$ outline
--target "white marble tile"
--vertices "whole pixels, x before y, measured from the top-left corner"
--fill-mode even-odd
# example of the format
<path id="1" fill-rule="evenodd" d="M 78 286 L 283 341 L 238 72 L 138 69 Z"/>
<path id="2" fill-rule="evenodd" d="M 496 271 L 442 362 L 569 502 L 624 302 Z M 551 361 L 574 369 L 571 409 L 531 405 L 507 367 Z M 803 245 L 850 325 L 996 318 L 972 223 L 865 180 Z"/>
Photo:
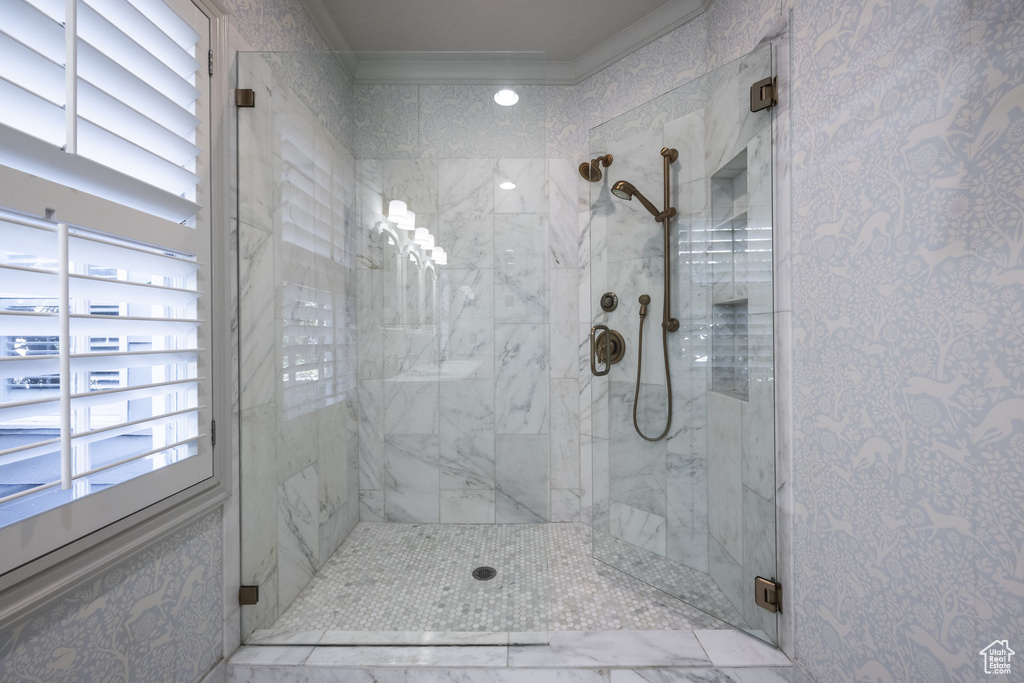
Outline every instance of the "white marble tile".
<path id="1" fill-rule="evenodd" d="M 238 223 L 239 252 L 239 281 L 238 288 L 239 322 L 240 404 L 243 410 L 273 401 L 276 375 L 274 305 L 278 295 L 274 272 L 273 238 L 269 234 L 244 223 Z"/>
<path id="2" fill-rule="evenodd" d="M 547 165 L 545 159 L 502 159 L 497 161 L 493 178 L 494 210 L 495 214 L 520 214 L 529 213 L 540 214 L 548 211 L 546 188 Z M 515 188 L 506 190 L 499 186 L 507 181 L 515 184 Z"/>
<path id="3" fill-rule="evenodd" d="M 299 665 L 303 663 L 313 651 L 313 646 L 260 646 L 250 647 L 246 646 L 239 649 L 231 656 L 228 662 L 229 666 Z"/>
<path id="4" fill-rule="evenodd" d="M 495 520 L 495 490 L 440 490 L 440 522 L 447 524 L 492 524 Z"/>
<path id="5" fill-rule="evenodd" d="M 271 231 L 273 227 L 272 208 L 273 166 L 272 105 L 273 101 L 270 88 L 272 78 L 269 67 L 260 55 L 248 54 L 238 60 L 239 87 L 252 88 L 264 106 L 238 110 L 238 176 L 239 220 L 265 231 Z"/>
<path id="6" fill-rule="evenodd" d="M 371 241 L 376 231 L 372 227 L 385 218 L 383 200 L 381 193 L 383 171 L 381 161 L 373 159 L 358 159 L 355 165 L 356 183 L 355 200 L 355 211 L 357 230 L 357 264 L 360 269 L 381 268 L 379 244 L 375 244 Z"/>
<path id="7" fill-rule="evenodd" d="M 384 423 L 383 382 L 375 380 L 361 380 L 358 384 L 359 436 L 359 488 L 365 490 L 382 489 L 382 477 Z"/>
<path id="8" fill-rule="evenodd" d="M 252 633 L 246 641 L 246 645 L 270 645 L 274 646 L 297 645 L 308 645 L 313 646 L 318 644 L 324 635 L 324 630 L 278 630 L 272 629 L 258 629 Z"/>
<path id="9" fill-rule="evenodd" d="M 495 467 L 496 473 L 496 522 L 501 523 L 520 523 L 549 521 L 548 439 L 546 435 L 497 435 L 496 440 Z"/>
<path id="10" fill-rule="evenodd" d="M 222 623 L 222 630 L 223 646 L 222 653 L 225 660 L 236 650 L 241 646 L 241 606 L 233 606 L 230 612 L 224 619 Z M 234 582 L 225 582 L 225 588 L 228 588 L 227 584 L 231 583 L 231 588 L 235 588 Z M 238 592 L 232 591 L 236 597 Z"/>
<path id="11" fill-rule="evenodd" d="M 719 73 L 720 81 L 713 90 L 705 110 L 706 150 L 708 168 L 714 172 L 730 159 L 734 157 L 758 129 L 764 126 L 769 119 L 763 112 L 753 113 L 746 107 L 737 107 L 735 103 L 743 88 L 769 75 L 770 64 L 755 64 L 757 60 L 751 61 L 743 60 L 735 71 Z"/>
<path id="12" fill-rule="evenodd" d="M 240 514 L 245 521 L 245 541 L 241 547 L 242 583 L 260 585 L 277 568 L 278 558 L 277 548 L 278 538 L 277 506 L 266 501 L 277 501 L 277 462 L 276 441 L 274 433 L 274 403 L 243 411 L 241 415 L 241 452 L 240 487 L 241 491 Z"/>
<path id="13" fill-rule="evenodd" d="M 506 632 L 402 631 L 353 631 L 327 630 L 317 644 L 322 645 L 493 645 L 508 645 L 510 635 Z"/>
<path id="14" fill-rule="evenodd" d="M 600 670 L 572 669 L 550 670 L 528 669 L 488 669 L 445 672 L 424 670 L 409 670 L 406 674 L 406 683 L 605 683 L 609 682 L 608 673 Z"/>
<path id="15" fill-rule="evenodd" d="M 312 578 L 319 565 L 319 529 L 317 468 L 311 465 L 292 477 L 278 487 L 278 525 L 279 589 L 278 602 L 282 611 L 286 608 Z"/>
<path id="16" fill-rule="evenodd" d="M 359 490 L 359 520 L 370 522 L 381 522 L 385 521 L 384 501 L 384 492 L 381 490 Z"/>
<path id="17" fill-rule="evenodd" d="M 551 378 L 577 378 L 580 372 L 578 334 L 578 274 L 576 269 L 549 269 L 550 290 L 549 295 L 550 322 Z"/>
<path id="18" fill-rule="evenodd" d="M 760 576 L 768 578 L 778 577 L 776 545 L 776 509 L 773 500 L 766 500 L 749 488 L 744 487 L 742 500 L 743 512 L 743 575 L 749 579 L 743 583 L 745 611 L 744 615 L 749 627 L 765 632 L 771 640 L 777 642 L 777 618 L 775 614 L 759 608 L 755 603 L 753 582 L 750 577 Z"/>
<path id="19" fill-rule="evenodd" d="M 722 629 L 723 630 L 695 630 L 694 634 L 715 666 L 726 667 L 752 667 L 756 666 L 769 667 L 775 666 L 786 667 L 791 666 L 790 660 L 779 650 L 739 631 Z"/>
<path id="20" fill-rule="evenodd" d="M 273 141 L 279 145 L 278 151 L 281 158 L 285 163 L 295 167 L 307 177 L 312 177 L 315 145 L 315 133 L 313 116 L 300 98 L 296 97 L 288 85 L 278 82 L 274 91 L 273 122 Z"/>
<path id="21" fill-rule="evenodd" d="M 437 435 L 424 434 L 418 435 L 404 434 L 400 435 L 389 435 L 385 440 L 385 517 L 387 521 L 424 523 L 439 522 L 439 444 Z"/>
<path id="22" fill-rule="evenodd" d="M 644 549 L 662 556 L 666 556 L 666 525 L 665 518 L 612 500 L 610 504 L 610 523 L 611 535 L 630 544 Z"/>
<path id="23" fill-rule="evenodd" d="M 771 136 L 771 127 L 766 125 L 748 144 L 748 240 L 758 240 L 747 242 L 747 287 L 750 314 L 771 314 L 773 306 L 773 288 L 772 213 Z"/>
<path id="24" fill-rule="evenodd" d="M 441 488 L 450 490 L 467 489 L 477 490 L 494 488 L 494 450 L 495 398 L 493 381 L 472 379 L 441 382 L 440 452 Z"/>
<path id="25" fill-rule="evenodd" d="M 610 683 L 799 683 L 810 682 L 800 673 L 791 667 L 769 668 L 754 667 L 734 669 L 709 669 L 705 668 L 685 669 L 647 669 L 634 671 L 617 669 L 611 671 Z"/>
<path id="26" fill-rule="evenodd" d="M 711 663 L 692 632 L 678 631 L 638 631 L 582 632 L 552 632 L 548 646 L 509 646 L 509 667 L 555 667 L 578 666 L 596 667 L 665 666 L 707 666 Z"/>
<path id="27" fill-rule="evenodd" d="M 548 187 L 547 208 L 550 228 L 548 240 L 549 244 L 547 265 L 551 268 L 576 268 L 579 264 L 579 235 L 576 179 L 579 177 L 572 163 L 564 159 L 551 159 L 547 161 L 548 175 Z"/>
<path id="28" fill-rule="evenodd" d="M 392 381 L 384 381 L 384 432 L 386 436 L 398 434 L 437 434 L 439 429 L 439 385 L 437 381 L 414 380 L 410 381 Z"/>
<path id="29" fill-rule="evenodd" d="M 408 209 L 413 211 L 418 215 L 438 214 L 439 171 L 437 161 L 432 159 L 386 159 L 381 162 L 382 170 L 382 193 L 387 200 L 399 199 L 406 202 Z M 416 225 L 422 225 L 418 220 Z"/>
<path id="30" fill-rule="evenodd" d="M 550 384 L 550 443 L 551 465 L 551 487 L 561 489 L 576 489 L 580 488 L 579 469 L 579 392 L 578 381 L 574 379 L 551 379 Z"/>
<path id="31" fill-rule="evenodd" d="M 592 525 L 593 521 L 594 488 L 593 475 L 594 471 L 593 454 L 593 437 L 589 435 L 581 435 L 580 460 L 580 481 L 581 486 L 580 495 L 580 521 L 588 525 Z"/>
<path id="32" fill-rule="evenodd" d="M 750 488 L 763 498 L 771 499 L 775 492 L 775 448 L 774 381 L 757 381 L 750 383 L 749 401 L 742 403 L 741 412 L 743 436 L 742 449 L 742 481 L 744 486 Z"/>
<path id="33" fill-rule="evenodd" d="M 439 374 L 444 377 L 473 378 L 492 378 L 494 374 L 494 322 L 488 318 L 474 318 L 462 317 L 449 323 L 446 336 L 442 336 L 441 363 Z"/>
<path id="34" fill-rule="evenodd" d="M 494 313 L 496 322 L 515 323 L 542 323 L 547 321 L 547 284 L 544 272 L 544 257 L 547 238 L 547 216 L 532 214 L 509 214 L 494 216 Z"/>
<path id="35" fill-rule="evenodd" d="M 456 268 L 446 267 L 441 269 L 442 294 L 447 293 L 447 296 L 442 296 L 442 319 L 452 324 L 464 318 L 473 318 L 494 320 L 494 274 L 492 268 Z"/>
<path id="36" fill-rule="evenodd" d="M 467 668 L 472 667 L 504 667 L 507 660 L 507 648 L 502 646 L 448 647 L 354 646 L 341 648 L 337 647 L 316 647 L 308 657 L 304 665 L 311 667 L 323 666 L 366 667 L 418 667 L 422 666 Z"/>
<path id="37" fill-rule="evenodd" d="M 667 457 L 668 473 L 667 494 L 667 556 L 671 559 L 703 572 L 708 572 L 707 458 L 699 456 L 669 453 Z"/>
<path id="38" fill-rule="evenodd" d="M 629 201 L 602 194 L 599 196 L 606 199 L 604 204 L 599 203 L 594 210 L 606 212 L 608 228 L 608 248 L 609 260 L 626 260 L 657 257 L 661 256 L 663 249 L 662 227 L 636 198 Z M 621 178 L 630 182 L 660 210 L 663 199 L 662 157 L 659 152 L 662 147 L 662 132 L 658 130 L 648 130 L 609 144 L 608 151 L 614 155 L 613 166 L 605 171 L 605 181 L 608 186 Z"/>
<path id="39" fill-rule="evenodd" d="M 743 598 L 744 592 L 743 586 L 745 581 L 753 581 L 753 576 L 748 577 L 744 576 L 741 563 L 730 555 L 714 536 L 709 536 L 709 574 L 721 591 L 741 615 L 744 610 Z"/>
<path id="40" fill-rule="evenodd" d="M 439 218 L 437 242 L 444 247 L 449 256 L 449 264 L 455 268 L 492 268 L 494 261 L 493 224 L 493 189 L 492 184 L 493 162 L 486 160 L 446 159 L 439 163 Z"/>
<path id="41" fill-rule="evenodd" d="M 591 447 L 592 448 L 593 480 L 592 507 L 593 527 L 597 530 L 610 534 L 609 506 L 610 502 L 609 446 L 607 439 L 594 436 Z"/>
<path id="42" fill-rule="evenodd" d="M 741 500 L 742 474 L 741 466 L 742 430 L 735 427 L 741 424 L 741 401 L 713 392 L 708 392 L 708 470 L 709 528 L 712 536 L 716 538 L 733 558 L 742 558 L 742 506 L 735 504 Z"/>
<path id="43" fill-rule="evenodd" d="M 554 489 L 550 490 L 551 504 L 550 522 L 580 522 L 582 517 L 581 504 L 581 496 L 579 490 Z"/>
<path id="44" fill-rule="evenodd" d="M 315 463 L 319 457 L 319 445 L 316 436 L 316 413 L 312 412 L 289 420 L 284 419 L 284 415 L 278 415 L 278 468 L 277 477 L 279 482 L 284 482 L 302 470 Z M 282 436 L 287 436 L 287 440 L 282 440 Z M 311 387 L 315 393 L 316 387 Z"/>
<path id="45" fill-rule="evenodd" d="M 793 520 L 789 514 L 777 507 L 776 511 L 777 572 L 777 580 L 783 585 L 784 603 L 791 605 L 795 604 L 794 594 L 800 591 L 795 585 L 793 546 Z M 790 656 L 794 658 L 796 654 L 795 641 L 795 625 L 792 611 L 784 608 L 783 612 L 778 615 L 778 639 L 779 647 Z"/>
<path id="46" fill-rule="evenodd" d="M 270 628 L 280 614 L 278 599 L 278 569 L 276 563 L 267 577 L 260 581 L 258 585 L 260 599 L 259 604 L 239 607 L 242 615 L 240 636 L 243 641 L 257 628 Z"/>
<path id="47" fill-rule="evenodd" d="M 528 645 L 547 644 L 550 639 L 550 632 L 546 631 L 537 631 L 533 632 L 513 632 L 509 633 L 508 643 L 514 645 Z"/>
<path id="48" fill-rule="evenodd" d="M 320 523 L 326 522 L 327 518 L 344 508 L 347 502 L 349 463 L 351 459 L 358 458 L 358 453 L 349 453 L 350 440 L 358 434 L 358 417 L 356 411 L 356 399 L 339 401 L 327 406 L 317 413 L 316 438 L 318 445 L 319 499 Z"/>
<path id="49" fill-rule="evenodd" d="M 636 433 L 633 421 L 633 410 L 635 385 L 628 381 L 612 381 L 610 385 L 609 415 L 608 426 L 610 435 L 609 466 L 610 491 L 611 499 L 664 517 L 666 502 L 666 446 L 664 441 L 651 442 L 642 439 Z M 649 435 L 657 435 L 663 427 L 667 412 L 665 408 L 664 386 L 642 385 L 640 397 L 641 406 L 637 413 L 639 422 Z"/>
<path id="50" fill-rule="evenodd" d="M 495 389 L 495 429 L 498 434 L 547 434 L 549 425 L 548 412 L 548 325 L 528 324 L 517 325 L 503 324 L 495 327 L 496 370 Z"/>
<path id="51" fill-rule="evenodd" d="M 334 683 L 339 680 L 338 676 L 343 675 L 345 683 L 406 683 L 405 671 L 397 669 L 390 670 L 372 669 L 347 669 L 341 674 L 338 670 L 321 667 L 294 667 L 286 665 L 278 666 L 250 666 L 241 665 L 228 667 L 228 683 Z"/>

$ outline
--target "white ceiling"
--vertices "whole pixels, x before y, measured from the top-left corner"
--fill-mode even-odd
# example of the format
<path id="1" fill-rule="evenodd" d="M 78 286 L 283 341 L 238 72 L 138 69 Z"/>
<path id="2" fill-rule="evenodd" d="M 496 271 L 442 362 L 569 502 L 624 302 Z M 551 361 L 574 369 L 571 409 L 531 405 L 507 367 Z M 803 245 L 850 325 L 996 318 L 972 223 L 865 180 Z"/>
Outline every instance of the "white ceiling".
<path id="1" fill-rule="evenodd" d="M 376 53 L 350 56 L 344 61 L 360 82 L 481 82 L 512 77 L 519 82 L 546 83 L 574 83 L 702 13 L 709 0 L 486 0 L 303 0 L 330 46 L 340 52 Z M 436 52 L 462 54 L 440 56 Z"/>

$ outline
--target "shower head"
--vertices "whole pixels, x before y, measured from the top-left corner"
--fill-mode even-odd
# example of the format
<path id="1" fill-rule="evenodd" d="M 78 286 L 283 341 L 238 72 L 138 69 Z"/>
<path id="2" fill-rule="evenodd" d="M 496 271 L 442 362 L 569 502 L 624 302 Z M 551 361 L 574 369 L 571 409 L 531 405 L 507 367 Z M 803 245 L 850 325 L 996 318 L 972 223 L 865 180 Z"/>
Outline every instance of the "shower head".
<path id="1" fill-rule="evenodd" d="M 660 214 L 656 207 L 645 197 L 630 183 L 623 180 L 615 182 L 611 189 L 611 193 L 617 197 L 629 201 L 635 196 L 648 211 L 654 216 L 656 220 L 660 220 Z"/>

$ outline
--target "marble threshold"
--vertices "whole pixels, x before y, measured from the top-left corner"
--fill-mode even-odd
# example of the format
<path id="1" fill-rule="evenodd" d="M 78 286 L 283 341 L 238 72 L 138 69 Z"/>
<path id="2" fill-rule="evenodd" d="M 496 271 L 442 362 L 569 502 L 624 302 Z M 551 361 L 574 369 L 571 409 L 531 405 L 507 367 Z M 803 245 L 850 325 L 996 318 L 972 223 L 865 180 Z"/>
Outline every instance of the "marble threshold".
<path id="1" fill-rule="evenodd" d="M 349 680 L 394 683 L 485 681 L 496 683 L 591 683 L 673 683 L 677 681 L 712 681 L 716 683 L 805 683 L 811 680 L 780 651 L 738 630 L 707 630 L 683 631 L 582 631 L 524 634 L 503 644 L 453 645 L 248 645 L 237 650 L 227 663 L 227 683 L 262 683 L 285 680 L 296 683 Z M 514 641 L 543 636 L 546 643 L 516 645 Z"/>

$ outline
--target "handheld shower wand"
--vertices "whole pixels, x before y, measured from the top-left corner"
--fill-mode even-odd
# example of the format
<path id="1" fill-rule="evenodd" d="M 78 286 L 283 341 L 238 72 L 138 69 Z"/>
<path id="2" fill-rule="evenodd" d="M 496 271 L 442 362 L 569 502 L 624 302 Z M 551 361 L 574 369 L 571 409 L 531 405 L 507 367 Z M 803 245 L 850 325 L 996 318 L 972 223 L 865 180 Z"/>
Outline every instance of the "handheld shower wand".
<path id="1" fill-rule="evenodd" d="M 663 266 L 664 288 L 662 334 L 668 413 L 664 430 L 658 437 L 649 437 L 643 433 L 638 424 L 637 416 L 641 378 L 643 347 L 643 325 L 647 312 L 647 306 L 650 302 L 650 297 L 646 294 L 640 295 L 640 323 L 638 345 L 638 363 L 633 415 L 634 427 L 640 437 L 648 441 L 659 441 L 667 435 L 672 422 L 672 392 L 667 343 L 667 334 L 678 330 L 680 325 L 677 319 L 670 317 L 669 245 L 669 220 L 677 214 L 676 209 L 670 205 L 670 164 L 678 159 L 678 150 L 665 147 L 660 152 L 663 158 L 664 180 L 664 210 L 660 211 L 629 182 L 622 180 L 615 182 L 611 190 L 612 194 L 621 199 L 629 201 L 635 196 L 663 227 Z"/>

